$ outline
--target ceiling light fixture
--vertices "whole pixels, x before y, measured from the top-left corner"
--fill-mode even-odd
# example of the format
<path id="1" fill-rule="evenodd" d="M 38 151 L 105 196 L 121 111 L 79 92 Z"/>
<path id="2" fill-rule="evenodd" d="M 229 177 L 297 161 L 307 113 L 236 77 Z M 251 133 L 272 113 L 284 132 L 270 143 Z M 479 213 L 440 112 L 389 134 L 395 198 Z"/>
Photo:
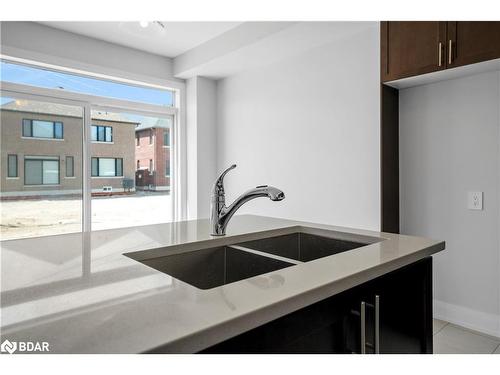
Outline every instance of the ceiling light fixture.
<path id="1" fill-rule="evenodd" d="M 147 21 L 140 21 L 139 23 L 142 28 L 147 28 L 149 24 L 149 22 Z"/>

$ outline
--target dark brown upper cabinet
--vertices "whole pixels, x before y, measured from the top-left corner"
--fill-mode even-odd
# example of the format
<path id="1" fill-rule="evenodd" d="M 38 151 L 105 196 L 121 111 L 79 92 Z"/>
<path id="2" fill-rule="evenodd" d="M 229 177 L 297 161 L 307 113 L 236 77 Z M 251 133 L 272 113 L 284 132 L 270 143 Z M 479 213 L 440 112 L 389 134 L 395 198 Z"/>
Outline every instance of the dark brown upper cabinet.
<path id="1" fill-rule="evenodd" d="M 382 81 L 384 82 L 431 72 L 437 71 L 445 68 L 445 62 L 446 22 L 429 21 L 390 21 L 392 22 L 381 22 L 381 57 Z"/>
<path id="2" fill-rule="evenodd" d="M 447 67 L 454 67 L 471 64 L 493 59 L 500 58 L 500 22 L 488 21 L 461 21 L 459 22 L 447 22 Z"/>
<path id="3" fill-rule="evenodd" d="M 433 21 L 389 21 L 381 23 L 381 74 L 382 82 L 386 82 L 399 79 L 493 59 L 500 58 L 500 21 L 461 21 L 455 22 Z"/>

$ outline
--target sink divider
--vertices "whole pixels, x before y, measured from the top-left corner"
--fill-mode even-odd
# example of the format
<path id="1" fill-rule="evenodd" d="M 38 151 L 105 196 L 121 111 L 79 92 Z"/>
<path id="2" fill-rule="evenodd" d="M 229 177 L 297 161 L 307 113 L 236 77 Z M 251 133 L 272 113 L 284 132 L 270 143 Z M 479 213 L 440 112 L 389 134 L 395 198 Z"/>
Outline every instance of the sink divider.
<path id="1" fill-rule="evenodd" d="M 227 247 L 242 251 L 269 258 L 296 265 L 301 264 L 305 263 L 304 262 L 272 254 L 252 249 L 248 248 L 238 245 L 227 245 Z"/>

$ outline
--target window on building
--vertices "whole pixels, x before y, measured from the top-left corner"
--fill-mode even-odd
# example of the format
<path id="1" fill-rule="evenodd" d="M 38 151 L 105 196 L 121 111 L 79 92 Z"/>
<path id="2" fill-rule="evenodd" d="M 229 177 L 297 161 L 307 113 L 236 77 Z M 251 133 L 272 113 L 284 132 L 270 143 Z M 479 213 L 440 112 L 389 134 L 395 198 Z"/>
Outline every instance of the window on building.
<path id="1" fill-rule="evenodd" d="M 170 165 L 169 160 L 166 160 L 165 169 L 165 176 L 168 177 L 170 176 Z"/>
<path id="2" fill-rule="evenodd" d="M 138 159 L 137 161 L 136 165 L 137 163 L 136 170 L 138 170 L 140 169 L 140 162 Z"/>
<path id="3" fill-rule="evenodd" d="M 24 171 L 25 185 L 55 185 L 59 184 L 59 157 L 35 156 L 24 156 Z"/>
<path id="4" fill-rule="evenodd" d="M 23 119 L 22 129 L 22 133 L 23 137 L 41 138 L 52 139 L 63 139 L 63 123 L 59 122 L 39 120 L 27 119 Z"/>
<path id="5" fill-rule="evenodd" d="M 153 161 L 151 158 L 149 161 L 149 171 L 152 172 L 153 172 L 154 167 L 153 162 Z"/>
<path id="6" fill-rule="evenodd" d="M 8 155 L 8 177 L 18 177 L 18 160 L 17 155 Z"/>
<path id="7" fill-rule="evenodd" d="M 149 144 L 152 144 L 153 142 L 153 133 L 152 129 L 150 129 L 149 134 Z"/>
<path id="8" fill-rule="evenodd" d="M 74 177 L 74 157 L 72 156 L 66 156 L 66 162 L 65 160 L 66 168 L 66 177 Z"/>
<path id="9" fill-rule="evenodd" d="M 91 139 L 92 141 L 103 142 L 113 142 L 112 127 L 110 126 L 92 125 L 91 135 Z"/>
<path id="10" fill-rule="evenodd" d="M 164 130 L 163 137 L 163 145 L 166 146 L 170 146 L 170 135 L 168 130 Z"/>
<path id="11" fill-rule="evenodd" d="M 92 157 L 91 162 L 91 177 L 108 177 L 123 176 L 123 158 L 108 158 Z"/>
<path id="12" fill-rule="evenodd" d="M 136 146 L 139 146 L 140 144 L 140 139 L 138 133 L 136 136 Z"/>

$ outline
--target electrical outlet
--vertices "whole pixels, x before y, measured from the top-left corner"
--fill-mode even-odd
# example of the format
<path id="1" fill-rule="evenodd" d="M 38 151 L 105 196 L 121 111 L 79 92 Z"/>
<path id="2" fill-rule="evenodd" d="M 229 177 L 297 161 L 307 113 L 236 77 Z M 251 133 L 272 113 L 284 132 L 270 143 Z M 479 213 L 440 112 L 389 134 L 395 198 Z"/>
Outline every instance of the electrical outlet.
<path id="1" fill-rule="evenodd" d="M 482 210 L 483 208 L 483 192 L 468 192 L 468 209 L 475 210 Z"/>

